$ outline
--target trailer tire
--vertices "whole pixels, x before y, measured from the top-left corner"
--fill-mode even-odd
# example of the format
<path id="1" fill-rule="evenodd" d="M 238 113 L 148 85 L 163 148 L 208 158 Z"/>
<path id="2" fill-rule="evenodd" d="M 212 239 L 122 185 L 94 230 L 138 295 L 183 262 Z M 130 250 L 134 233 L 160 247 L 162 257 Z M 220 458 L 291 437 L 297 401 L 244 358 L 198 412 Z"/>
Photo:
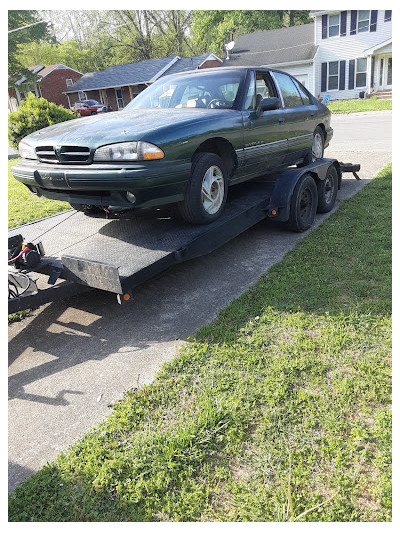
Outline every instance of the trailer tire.
<path id="1" fill-rule="evenodd" d="M 178 208 L 182 218 L 188 222 L 196 224 L 205 224 L 213 222 L 220 216 L 226 202 L 228 188 L 226 167 L 222 159 L 214 153 L 202 152 L 195 155 L 192 162 L 192 169 L 190 178 L 185 193 L 184 200 L 178 203 Z"/>
<path id="2" fill-rule="evenodd" d="M 312 225 L 314 221 L 318 202 L 318 198 L 317 187 L 313 178 L 310 174 L 304 174 L 299 180 L 295 187 L 290 203 L 290 212 L 289 219 L 286 223 L 286 226 L 289 230 L 297 232 L 303 232 L 309 229 Z"/>
<path id="3" fill-rule="evenodd" d="M 319 180 L 317 184 L 318 202 L 317 213 L 326 213 L 331 211 L 336 201 L 337 194 L 338 190 L 338 174 L 336 169 L 334 165 L 331 165 L 328 169 L 326 176 L 324 180 Z"/>
<path id="4" fill-rule="evenodd" d="M 98 213 L 102 211 L 98 206 L 90 205 L 86 204 L 70 203 L 70 206 L 77 211 L 83 212 L 84 214 L 88 215 L 92 215 Z"/>

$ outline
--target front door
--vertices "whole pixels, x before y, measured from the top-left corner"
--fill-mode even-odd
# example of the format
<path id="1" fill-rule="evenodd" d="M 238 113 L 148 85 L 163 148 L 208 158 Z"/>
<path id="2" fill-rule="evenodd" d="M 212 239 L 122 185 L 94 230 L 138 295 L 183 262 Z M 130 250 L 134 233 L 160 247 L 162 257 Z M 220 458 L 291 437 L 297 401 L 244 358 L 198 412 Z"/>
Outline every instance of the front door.
<path id="1" fill-rule="evenodd" d="M 385 55 L 379 57 L 379 67 L 378 71 L 379 79 L 379 91 L 389 90 L 393 89 L 392 88 L 392 55 Z"/>
<path id="2" fill-rule="evenodd" d="M 251 77 L 248 89 L 248 93 L 244 109 L 242 112 L 244 129 L 244 147 L 247 173 L 260 175 L 270 170 L 278 167 L 282 164 L 286 154 L 287 148 L 287 138 L 288 134 L 285 122 L 283 109 L 269 110 L 261 113 L 258 117 L 256 111 L 258 105 L 261 100 L 268 97 L 279 96 L 268 73 L 264 71 L 259 71 L 255 73 L 251 71 Z"/>

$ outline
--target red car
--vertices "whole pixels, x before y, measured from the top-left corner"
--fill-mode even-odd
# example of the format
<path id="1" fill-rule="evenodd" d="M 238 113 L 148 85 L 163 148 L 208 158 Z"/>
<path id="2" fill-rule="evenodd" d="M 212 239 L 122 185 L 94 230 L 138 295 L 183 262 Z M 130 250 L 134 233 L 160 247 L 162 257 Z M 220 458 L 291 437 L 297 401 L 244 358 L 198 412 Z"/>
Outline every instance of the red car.
<path id="1" fill-rule="evenodd" d="M 86 116 L 95 115 L 98 113 L 106 112 L 108 107 L 94 100 L 83 100 L 75 103 L 72 110 L 77 113 L 81 116 Z"/>

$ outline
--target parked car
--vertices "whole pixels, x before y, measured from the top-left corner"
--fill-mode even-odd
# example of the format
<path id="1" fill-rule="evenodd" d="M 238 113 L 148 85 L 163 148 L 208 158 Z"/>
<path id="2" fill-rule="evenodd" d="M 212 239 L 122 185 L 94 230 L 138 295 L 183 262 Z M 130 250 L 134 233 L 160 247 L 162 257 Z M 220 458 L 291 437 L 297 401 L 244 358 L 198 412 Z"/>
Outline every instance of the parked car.
<path id="1" fill-rule="evenodd" d="M 75 208 L 89 213 L 99 208 L 126 207 L 147 207 L 176 202 L 184 219 L 193 223 L 207 223 L 216 219 L 224 208 L 229 186 L 296 164 L 303 165 L 322 157 L 333 133 L 330 123 L 330 111 L 304 88 L 296 79 L 285 73 L 273 69 L 237 67 L 199 70 L 163 77 L 139 94 L 124 110 L 54 125 L 29 135 L 20 142 L 19 151 L 23 159 L 12 168 L 12 174 L 36 195 L 68 202 Z"/>
<path id="2" fill-rule="evenodd" d="M 107 112 L 107 106 L 101 104 L 95 100 L 83 100 L 79 102 L 76 102 L 72 108 L 72 110 L 81 116 L 86 116 L 95 115 L 98 113 Z"/>

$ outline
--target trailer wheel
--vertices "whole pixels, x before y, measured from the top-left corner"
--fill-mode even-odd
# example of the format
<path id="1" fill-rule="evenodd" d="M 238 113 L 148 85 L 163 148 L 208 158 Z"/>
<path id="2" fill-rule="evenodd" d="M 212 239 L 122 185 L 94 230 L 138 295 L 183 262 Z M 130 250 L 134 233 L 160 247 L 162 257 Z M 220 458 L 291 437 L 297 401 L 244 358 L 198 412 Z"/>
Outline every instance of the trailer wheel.
<path id="1" fill-rule="evenodd" d="M 334 165 L 331 165 L 328 170 L 326 176 L 324 180 L 319 180 L 317 184 L 318 202 L 317 213 L 325 213 L 330 212 L 334 205 L 336 200 L 338 189 L 338 176 L 337 171 Z"/>
<path id="2" fill-rule="evenodd" d="M 302 163 L 297 166 L 300 167 L 306 166 L 319 159 L 322 159 L 324 155 L 324 150 L 325 138 L 324 133 L 321 127 L 317 126 L 313 133 L 313 141 L 312 146 Z"/>
<path id="3" fill-rule="evenodd" d="M 314 180 L 310 174 L 304 174 L 299 180 L 294 190 L 290 205 L 290 214 L 289 219 L 286 224 L 287 228 L 296 232 L 303 232 L 310 228 L 314 222 L 318 201 L 317 187 Z"/>
<path id="4" fill-rule="evenodd" d="M 85 204 L 71 203 L 70 202 L 70 206 L 77 211 L 79 211 L 85 213 L 86 215 L 90 215 L 101 212 L 101 209 L 97 206 Z"/>
<path id="5" fill-rule="evenodd" d="M 186 190 L 184 200 L 178 204 L 178 208 L 183 219 L 191 223 L 200 224 L 206 224 L 211 222 L 219 217 L 224 207 L 226 200 L 228 187 L 226 178 L 227 174 L 226 168 L 224 162 L 218 155 L 211 153 L 199 153 L 193 158 L 191 175 Z"/>

